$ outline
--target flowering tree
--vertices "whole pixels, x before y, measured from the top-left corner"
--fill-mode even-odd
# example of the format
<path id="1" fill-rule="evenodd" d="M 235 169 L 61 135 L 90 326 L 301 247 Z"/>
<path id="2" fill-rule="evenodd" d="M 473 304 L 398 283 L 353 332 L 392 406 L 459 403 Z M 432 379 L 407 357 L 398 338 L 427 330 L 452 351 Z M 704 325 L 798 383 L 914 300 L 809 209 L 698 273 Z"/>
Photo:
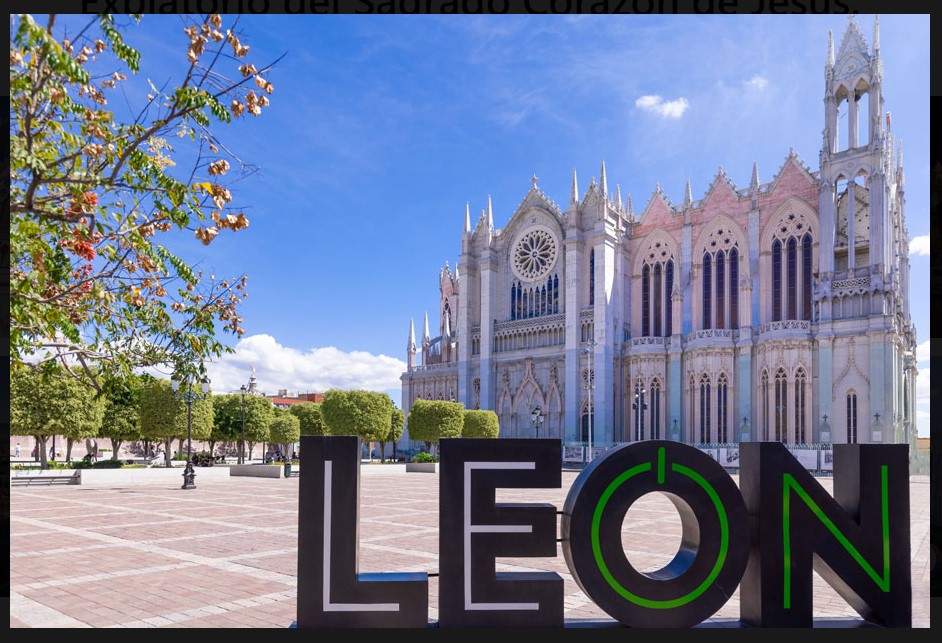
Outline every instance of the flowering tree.
<path id="1" fill-rule="evenodd" d="M 224 27 L 222 15 L 180 16 L 181 81 L 155 87 L 134 106 L 135 93 L 123 87 L 128 75 L 139 71 L 140 53 L 124 40 L 132 21 L 120 26 L 113 15 L 96 16 L 66 39 L 55 15 L 46 16 L 42 23 L 25 13 L 11 19 L 10 76 L 10 336 L 11 370 L 28 364 L 47 369 L 57 362 L 65 373 L 98 390 L 109 377 L 128 376 L 137 367 L 165 364 L 180 372 L 183 364 L 193 364 L 230 350 L 217 337 L 217 324 L 234 335 L 243 333 L 237 306 L 245 298 L 246 274 L 225 278 L 202 274 L 169 249 L 164 239 L 173 239 L 172 230 L 188 230 L 205 245 L 223 230 L 238 231 L 250 225 L 226 186 L 234 178 L 233 165 L 245 173 L 251 169 L 215 136 L 217 127 L 245 115 L 259 116 L 274 88 L 266 76 L 272 65 L 259 69 L 246 60 L 249 50 L 235 30 L 238 15 L 225 17 L 233 23 Z M 129 108 L 119 116 L 107 106 L 115 91 Z M 187 158 L 186 169 L 178 167 L 174 159 Z M 173 60 L 161 61 L 167 69 Z"/>

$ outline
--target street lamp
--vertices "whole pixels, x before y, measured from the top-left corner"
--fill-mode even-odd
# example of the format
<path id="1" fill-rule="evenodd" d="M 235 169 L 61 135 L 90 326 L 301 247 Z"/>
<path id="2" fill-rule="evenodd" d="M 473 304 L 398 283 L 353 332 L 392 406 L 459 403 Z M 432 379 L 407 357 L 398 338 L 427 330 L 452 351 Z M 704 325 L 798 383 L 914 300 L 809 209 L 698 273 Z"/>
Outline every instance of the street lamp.
<path id="1" fill-rule="evenodd" d="M 587 461 L 591 462 L 593 458 L 593 417 L 594 413 L 593 404 L 594 379 L 593 370 L 593 358 L 594 348 L 597 344 L 596 340 L 592 339 L 587 342 L 587 347 L 582 349 L 583 354 L 586 354 L 588 358 L 588 364 L 587 375 L 585 383 L 588 405 L 588 454 Z"/>
<path id="2" fill-rule="evenodd" d="M 537 439 L 539 437 L 539 431 L 544 419 L 541 408 L 537 405 L 533 410 L 531 414 L 531 419 L 533 423 L 535 430 Z"/>
<path id="3" fill-rule="evenodd" d="M 632 405 L 632 407 L 635 411 L 636 423 L 636 431 L 635 440 L 638 441 L 642 440 L 642 431 L 643 433 L 642 418 L 643 412 L 648 408 L 644 398 L 646 392 L 642 384 L 641 388 L 636 388 L 635 400 Z"/>
<path id="4" fill-rule="evenodd" d="M 193 380 L 190 376 L 186 376 L 182 383 L 186 389 L 181 391 L 181 381 L 175 378 L 171 378 L 171 386 L 174 393 L 174 398 L 185 402 L 187 406 L 187 461 L 183 475 L 184 481 L 182 489 L 196 489 L 194 478 L 196 474 L 193 467 L 191 438 L 192 416 L 192 404 L 196 401 L 201 401 L 207 398 L 210 386 L 210 379 L 205 376 L 199 381 L 203 395 L 193 391 Z"/>
<path id="5" fill-rule="evenodd" d="M 239 464 L 245 464 L 245 459 L 244 451 L 245 447 L 245 396 L 247 392 L 248 388 L 244 384 L 240 387 L 241 399 L 242 433 L 239 451 Z"/>

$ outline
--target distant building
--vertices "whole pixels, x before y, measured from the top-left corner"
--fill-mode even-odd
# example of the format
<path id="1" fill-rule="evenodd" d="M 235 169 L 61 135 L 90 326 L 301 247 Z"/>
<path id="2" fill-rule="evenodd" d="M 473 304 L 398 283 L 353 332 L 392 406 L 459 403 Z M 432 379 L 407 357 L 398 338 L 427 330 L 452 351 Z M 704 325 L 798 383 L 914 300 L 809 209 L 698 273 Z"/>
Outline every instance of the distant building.
<path id="1" fill-rule="evenodd" d="M 309 402 L 319 403 L 323 401 L 323 393 L 306 393 L 294 395 L 288 395 L 288 389 L 279 389 L 277 395 L 267 395 L 258 389 L 255 367 L 253 365 L 249 384 L 245 392 L 248 395 L 260 396 L 270 400 L 275 407 L 283 409 L 287 409 L 294 405 Z"/>
<path id="2" fill-rule="evenodd" d="M 273 405 L 279 408 L 286 409 L 296 404 L 311 403 L 319 403 L 323 401 L 323 393 L 305 393 L 294 396 L 288 396 L 288 389 L 280 389 L 277 395 L 269 396 L 264 396 L 271 400 Z"/>
<path id="3" fill-rule="evenodd" d="M 403 410 L 407 415 L 416 399 L 456 400 L 470 409 L 489 409 L 499 414 L 500 438 L 547 437 L 602 446 L 647 439 L 671 439 L 695 445 L 769 440 L 793 444 L 836 443 L 915 443 L 916 336 L 910 313 L 910 271 L 902 145 L 895 143 L 884 103 L 879 24 L 875 18 L 871 49 L 854 19 L 849 22 L 836 56 L 830 34 L 824 68 L 823 112 L 808 113 L 808 128 L 824 127 L 817 169 L 812 169 L 791 150 L 769 182 L 763 182 L 754 163 L 749 186 L 739 188 L 720 167 L 704 197 L 693 199 L 689 181 L 682 203 L 674 205 L 659 185 L 638 213 L 618 186 L 611 190 L 603 161 L 599 177 L 580 193 L 574 171 L 568 206 L 563 210 L 537 187 L 537 177 L 503 229 L 496 229 L 490 201 L 473 228 L 466 207 L 459 266 L 452 272 L 447 263 L 438 275 L 440 295 L 439 324 L 433 336 L 426 314 L 419 345 L 411 324 L 407 346 L 407 371 L 401 375 Z M 401 446 L 409 445 L 407 426 Z"/>

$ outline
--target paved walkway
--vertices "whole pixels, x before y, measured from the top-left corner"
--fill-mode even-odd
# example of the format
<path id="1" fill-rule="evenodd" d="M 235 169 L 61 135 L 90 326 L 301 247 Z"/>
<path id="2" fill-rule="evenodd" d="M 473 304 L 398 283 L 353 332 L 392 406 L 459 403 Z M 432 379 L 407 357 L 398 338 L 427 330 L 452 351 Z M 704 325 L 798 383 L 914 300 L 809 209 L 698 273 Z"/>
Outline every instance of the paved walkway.
<path id="1" fill-rule="evenodd" d="M 199 482 L 196 490 L 180 490 L 179 485 L 141 484 L 106 488 L 90 486 L 10 487 L 10 628 L 294 627 L 296 616 L 298 477 L 283 479 L 236 477 L 221 481 Z M 438 474 L 405 472 L 402 465 L 365 465 L 361 467 L 360 514 L 360 571 L 438 572 Z M 680 523 L 674 507 L 659 494 L 648 494 L 631 507 L 622 533 L 627 557 L 638 570 L 656 569 L 670 558 L 680 542 Z M 929 614 L 929 477 L 913 477 L 911 484 L 913 627 L 929 628 Z M 502 571 L 552 570 L 564 577 L 566 627 L 613 621 L 583 594 L 571 576 L 561 553 L 555 558 L 524 558 L 502 561 Z M 858 615 L 825 583 L 815 575 L 815 617 L 837 625 L 851 623 Z M 560 508 L 577 472 L 564 471 L 561 490 L 501 490 L 498 501 L 551 502 Z M 739 591 L 703 626 L 738 627 Z M 429 578 L 429 625 L 437 624 L 437 577 Z M 821 479 L 829 490 L 831 480 Z"/>

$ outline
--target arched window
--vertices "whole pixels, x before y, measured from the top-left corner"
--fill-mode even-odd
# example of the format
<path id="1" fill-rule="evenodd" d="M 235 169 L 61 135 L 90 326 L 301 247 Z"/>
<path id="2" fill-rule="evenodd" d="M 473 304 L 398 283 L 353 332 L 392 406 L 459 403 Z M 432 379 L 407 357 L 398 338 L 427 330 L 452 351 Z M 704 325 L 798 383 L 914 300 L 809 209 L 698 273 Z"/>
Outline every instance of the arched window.
<path id="1" fill-rule="evenodd" d="M 774 236 L 771 246 L 771 294 L 772 300 L 771 313 L 771 321 L 794 320 L 812 320 L 813 240 L 810 223 L 800 213 L 788 212 L 769 224 Z M 838 226 L 837 235 L 841 231 Z"/>
<path id="2" fill-rule="evenodd" d="M 775 441 L 787 442 L 787 377 L 784 369 L 779 369 L 776 375 L 775 382 Z"/>
<path id="3" fill-rule="evenodd" d="M 725 321 L 724 317 L 725 311 L 725 300 L 726 289 L 725 276 L 725 253 L 721 251 L 716 253 L 716 318 L 715 327 L 720 329 L 725 328 Z"/>
<path id="4" fill-rule="evenodd" d="M 650 268 L 646 263 L 642 270 L 642 325 L 641 332 L 642 336 L 649 336 L 650 296 Z"/>
<path id="5" fill-rule="evenodd" d="M 653 276 L 652 292 L 653 308 L 653 330 L 652 335 L 657 336 L 665 336 L 661 324 L 662 303 L 661 290 L 662 269 L 660 262 L 654 265 Z"/>
<path id="6" fill-rule="evenodd" d="M 516 307 L 517 305 L 517 284 L 513 282 L 511 290 L 511 318 L 512 320 L 516 319 L 517 315 Z"/>
<path id="7" fill-rule="evenodd" d="M 858 443 L 858 428 L 857 405 L 857 395 L 854 391 L 850 391 L 847 396 L 846 423 L 847 443 Z"/>
<path id="8" fill-rule="evenodd" d="M 708 377 L 705 373 L 701 378 L 700 387 L 700 444 L 708 444 L 711 440 L 711 425 L 710 421 L 711 411 L 711 402 L 710 404 L 711 389 L 710 382 Z"/>
<path id="9" fill-rule="evenodd" d="M 729 252 L 729 327 L 735 329 L 739 327 L 738 312 L 738 299 L 739 287 L 738 283 L 739 279 L 738 271 L 739 257 L 738 249 L 734 247 Z"/>
<path id="10" fill-rule="evenodd" d="M 787 240 L 787 309 L 788 319 L 798 319 L 797 306 L 797 242 L 794 236 Z"/>
<path id="11" fill-rule="evenodd" d="M 668 259 L 665 269 L 665 297 L 666 301 L 665 330 L 664 335 L 669 337 L 672 333 L 672 301 L 674 269 L 673 261 Z"/>
<path id="12" fill-rule="evenodd" d="M 780 240 L 776 239 L 772 245 L 772 321 L 782 321 L 782 303 L 781 299 L 782 291 L 782 244 Z"/>
<path id="13" fill-rule="evenodd" d="M 799 368 L 796 374 L 795 387 L 795 407 L 796 429 L 796 444 L 807 444 L 807 431 L 805 413 L 806 406 L 805 391 L 806 380 L 804 370 Z"/>
<path id="14" fill-rule="evenodd" d="M 717 393 L 717 420 L 718 442 L 724 444 L 728 442 L 728 408 L 727 404 L 728 398 L 728 380 L 725 374 L 722 374 L 718 380 Z"/>
<path id="15" fill-rule="evenodd" d="M 635 425 L 634 438 L 635 441 L 639 441 L 644 440 L 643 431 L 645 420 L 645 410 L 647 406 L 646 392 L 642 383 L 639 379 L 635 384 L 634 399 L 632 405 L 634 412 Z"/>
<path id="16" fill-rule="evenodd" d="M 768 371 L 763 371 L 762 375 L 761 392 L 762 402 L 763 406 L 762 411 L 762 419 L 761 434 L 766 436 L 766 440 L 770 440 L 771 438 L 769 422 L 769 398 L 770 394 L 769 385 L 769 376 Z"/>
<path id="17" fill-rule="evenodd" d="M 811 321 L 812 301 L 812 238 L 810 233 L 806 233 L 802 239 L 802 319 Z"/>
<path id="18" fill-rule="evenodd" d="M 594 305 L 595 277 L 595 256 L 594 249 L 591 249 L 589 257 L 589 306 Z"/>
<path id="19" fill-rule="evenodd" d="M 559 293 L 558 284 L 558 275 L 554 275 L 553 280 L 553 313 L 559 313 L 558 306 Z"/>
<path id="20" fill-rule="evenodd" d="M 688 404 L 687 415 L 683 432 L 687 440 L 694 442 L 696 402 L 695 404 L 696 394 L 696 386 L 693 374 L 690 374 L 688 378 L 688 393 L 687 398 Z"/>
<path id="21" fill-rule="evenodd" d="M 709 253 L 705 253 L 703 259 L 703 315 L 702 328 L 707 329 L 712 328 L 712 316 L 711 312 L 712 294 L 711 285 L 712 287 L 712 257 Z"/>
<path id="22" fill-rule="evenodd" d="M 655 440 L 660 439 L 660 410 L 661 406 L 660 387 L 659 380 L 655 379 L 651 383 L 650 400 L 650 438 Z"/>

